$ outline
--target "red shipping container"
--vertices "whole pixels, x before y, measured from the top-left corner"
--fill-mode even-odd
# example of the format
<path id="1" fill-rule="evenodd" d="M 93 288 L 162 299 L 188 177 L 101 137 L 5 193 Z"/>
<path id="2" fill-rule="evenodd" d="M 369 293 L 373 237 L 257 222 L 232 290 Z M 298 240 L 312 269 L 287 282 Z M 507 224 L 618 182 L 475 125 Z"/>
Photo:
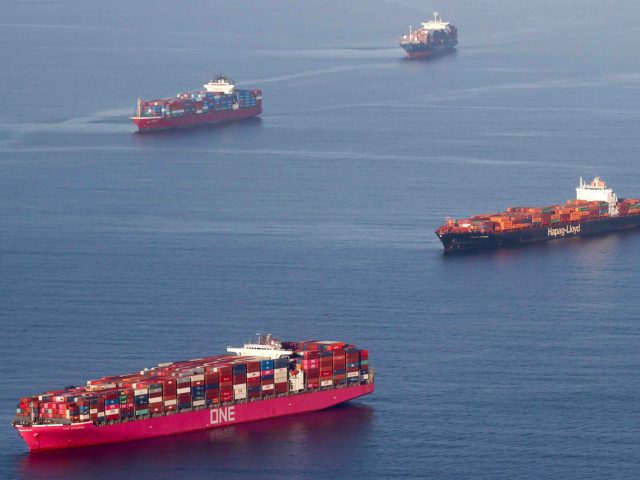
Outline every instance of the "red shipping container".
<path id="1" fill-rule="evenodd" d="M 245 384 L 247 383 L 247 379 L 246 375 L 238 375 L 233 378 L 233 385 L 238 385 Z"/>
<path id="2" fill-rule="evenodd" d="M 220 382 L 222 383 L 227 382 L 231 382 L 232 380 L 232 370 L 230 366 L 228 367 L 217 367 L 218 372 L 220 377 Z"/>
<path id="3" fill-rule="evenodd" d="M 258 386 L 261 384 L 261 380 L 260 377 L 255 377 L 253 378 L 248 378 L 247 381 L 247 386 L 250 387 Z"/>
<path id="4" fill-rule="evenodd" d="M 306 359 L 310 359 L 310 360 L 319 358 L 319 352 L 317 351 L 306 350 L 306 351 L 297 352 L 300 354 Z"/>
<path id="5" fill-rule="evenodd" d="M 275 392 L 276 394 L 287 393 L 288 391 L 288 382 L 283 382 L 285 383 L 276 383 L 274 389 L 275 387 Z"/>
<path id="6" fill-rule="evenodd" d="M 205 383 L 206 385 L 219 384 L 219 377 L 218 373 L 210 372 L 212 373 L 206 373 L 205 376 Z"/>
<path id="7" fill-rule="evenodd" d="M 247 373 L 251 373 L 260 372 L 260 362 L 258 361 L 251 361 L 247 363 Z"/>

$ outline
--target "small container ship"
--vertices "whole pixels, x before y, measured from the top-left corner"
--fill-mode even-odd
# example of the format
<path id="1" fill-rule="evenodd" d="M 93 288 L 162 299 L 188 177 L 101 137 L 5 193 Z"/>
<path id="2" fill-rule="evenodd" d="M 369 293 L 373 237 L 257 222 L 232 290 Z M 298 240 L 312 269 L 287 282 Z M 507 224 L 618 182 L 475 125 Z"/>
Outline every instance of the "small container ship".
<path id="1" fill-rule="evenodd" d="M 258 115 L 262 113 L 262 93 L 260 89 L 247 90 L 237 89 L 233 81 L 222 75 L 218 76 L 203 86 L 204 90 L 193 92 L 181 93 L 174 97 L 146 101 L 138 99 L 135 115 L 130 118 L 137 127 L 139 132 L 144 132 L 174 128 L 189 127 L 244 119 Z"/>
<path id="2" fill-rule="evenodd" d="M 503 212 L 493 214 L 479 215 L 460 220 L 448 219 L 436 232 L 443 245 L 446 252 L 451 252 L 514 246 L 563 238 L 607 233 L 637 228 L 640 224 L 640 200 L 631 198 L 619 200 L 613 189 L 609 187 L 597 176 L 590 184 L 581 178 L 576 191 L 576 199 L 568 201 L 564 204 L 541 207 L 512 207 Z"/>
<path id="3" fill-rule="evenodd" d="M 428 57 L 448 52 L 454 49 L 458 42 L 458 31 L 456 27 L 448 22 L 443 22 L 438 13 L 434 11 L 432 20 L 421 24 L 421 28 L 414 30 L 409 26 L 409 33 L 401 36 L 399 41 L 400 47 L 404 49 L 406 53 L 406 57 L 410 59 Z"/>
<path id="4" fill-rule="evenodd" d="M 86 386 L 71 386 L 20 399 L 13 424 L 32 452 L 124 442 L 208 429 L 325 409 L 374 392 L 374 372 L 369 367 L 368 351 L 340 341 L 320 341 L 316 340 L 280 342 L 269 334 L 258 335 L 258 341 L 237 348 L 229 347 L 226 354 L 161 364 L 135 373 L 105 377 L 87 381 Z"/>

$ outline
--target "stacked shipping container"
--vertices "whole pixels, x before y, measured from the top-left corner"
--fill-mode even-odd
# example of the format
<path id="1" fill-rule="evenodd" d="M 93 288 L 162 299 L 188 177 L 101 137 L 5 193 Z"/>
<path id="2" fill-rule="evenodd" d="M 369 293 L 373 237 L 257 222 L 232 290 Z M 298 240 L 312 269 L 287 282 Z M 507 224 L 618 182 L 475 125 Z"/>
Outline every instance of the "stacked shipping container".
<path id="1" fill-rule="evenodd" d="M 202 91 L 196 92 L 182 93 L 173 98 L 167 98 L 148 101 L 139 101 L 136 116 L 141 117 L 167 117 L 172 118 L 185 116 L 206 114 L 214 112 L 223 112 L 233 110 L 234 108 L 245 109 L 255 108 L 258 104 L 261 97 L 261 91 L 256 89 L 252 90 L 244 90 L 236 89 L 233 93 L 227 94 Z"/>

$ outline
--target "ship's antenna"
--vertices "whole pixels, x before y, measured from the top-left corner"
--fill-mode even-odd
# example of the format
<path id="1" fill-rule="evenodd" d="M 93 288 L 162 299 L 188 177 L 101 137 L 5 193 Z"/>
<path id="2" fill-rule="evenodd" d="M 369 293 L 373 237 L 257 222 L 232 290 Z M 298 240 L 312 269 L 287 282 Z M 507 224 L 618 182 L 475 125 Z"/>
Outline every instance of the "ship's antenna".
<path id="1" fill-rule="evenodd" d="M 438 17 L 439 13 L 436 11 L 433 12 L 434 17 L 434 21 L 436 22 L 438 21 Z"/>

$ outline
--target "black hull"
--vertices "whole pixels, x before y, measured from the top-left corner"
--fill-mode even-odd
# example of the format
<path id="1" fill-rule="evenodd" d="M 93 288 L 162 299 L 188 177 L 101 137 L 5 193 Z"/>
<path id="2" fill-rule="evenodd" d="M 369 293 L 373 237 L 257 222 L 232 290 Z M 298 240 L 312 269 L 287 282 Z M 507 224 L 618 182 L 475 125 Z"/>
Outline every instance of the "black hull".
<path id="1" fill-rule="evenodd" d="M 450 233 L 438 234 L 446 252 L 457 252 L 515 246 L 546 241 L 563 238 L 603 234 L 633 229 L 640 227 L 640 215 L 629 215 L 582 222 L 556 223 L 552 226 L 531 228 L 507 232 L 482 234 L 477 232 L 461 233 Z"/>
<path id="2" fill-rule="evenodd" d="M 447 41 L 436 45 L 413 43 L 408 43 L 399 45 L 405 50 L 408 58 L 418 58 L 434 56 L 444 54 L 453 51 L 457 45 L 457 41 Z"/>

